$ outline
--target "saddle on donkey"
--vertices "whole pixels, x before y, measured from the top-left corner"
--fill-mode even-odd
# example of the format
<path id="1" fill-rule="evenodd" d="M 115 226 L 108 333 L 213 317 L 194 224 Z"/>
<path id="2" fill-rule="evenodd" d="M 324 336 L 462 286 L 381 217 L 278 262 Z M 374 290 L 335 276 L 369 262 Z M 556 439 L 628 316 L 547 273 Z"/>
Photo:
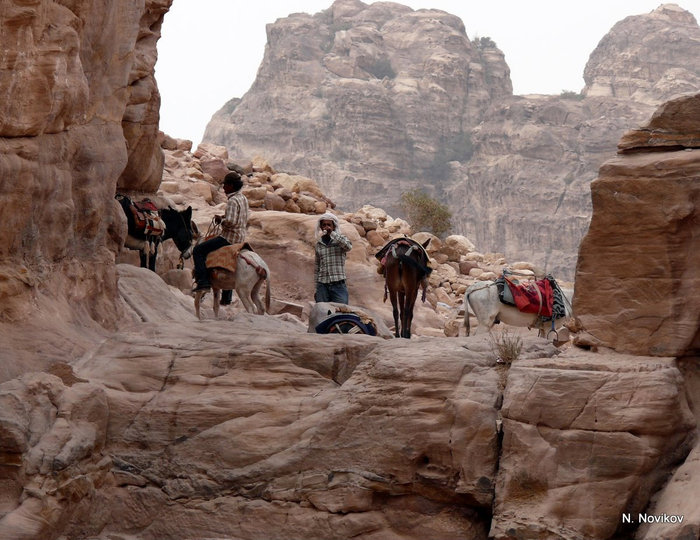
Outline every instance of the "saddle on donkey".
<path id="1" fill-rule="evenodd" d="M 565 316 L 565 309 L 562 291 L 554 278 L 548 274 L 543 279 L 522 282 L 512 277 L 508 271 L 504 270 L 502 275 L 495 280 L 500 300 L 504 304 L 517 307 L 519 311 L 538 315 L 542 320 L 557 319 Z"/>
<path id="2" fill-rule="evenodd" d="M 432 272 L 432 268 L 430 266 L 430 258 L 424 246 L 415 240 L 405 235 L 403 237 L 399 237 L 391 240 L 374 255 L 379 260 L 380 264 L 376 272 L 384 276 L 384 273 L 386 259 L 390 252 L 395 252 L 396 247 L 399 245 L 404 245 L 409 246 L 409 249 L 416 250 L 422 254 L 422 258 L 424 265 L 424 271 L 427 277 Z"/>
<path id="3" fill-rule="evenodd" d="M 165 230 L 165 224 L 155 204 L 149 199 L 145 199 L 141 201 L 133 201 L 125 195 L 117 194 L 116 198 L 127 214 L 133 217 L 134 230 L 129 232 L 134 232 L 139 233 L 147 237 L 157 237 L 162 236 Z"/>
<path id="4" fill-rule="evenodd" d="M 239 256 L 245 258 L 245 251 L 254 251 L 248 242 L 227 245 L 213 251 L 207 255 L 206 262 L 206 266 L 208 270 L 215 268 L 221 268 L 229 271 L 235 275 Z"/>

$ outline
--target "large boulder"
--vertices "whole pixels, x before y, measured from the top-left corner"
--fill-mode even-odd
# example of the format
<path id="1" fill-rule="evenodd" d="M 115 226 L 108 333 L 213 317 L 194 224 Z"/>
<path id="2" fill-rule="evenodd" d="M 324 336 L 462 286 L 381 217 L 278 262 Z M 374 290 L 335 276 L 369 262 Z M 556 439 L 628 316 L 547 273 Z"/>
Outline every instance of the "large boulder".
<path id="1" fill-rule="evenodd" d="M 491 533 L 493 537 L 533 539 L 558 538 L 605 539 L 620 531 L 629 532 L 634 526 L 623 524 L 622 513 L 632 514 L 636 525 L 638 514 L 645 510 L 653 494 L 665 481 L 677 462 L 685 458 L 694 443 L 696 422 L 687 402 L 681 373 L 673 360 L 614 355 L 594 355 L 573 350 L 561 359 L 523 361 L 511 366 L 503 403 L 503 444 L 496 487 L 496 501 Z"/>
<path id="2" fill-rule="evenodd" d="M 576 276 L 575 312 L 586 332 L 579 338 L 579 344 L 600 345 L 635 354 L 666 356 L 697 355 L 700 351 L 700 330 L 698 326 L 700 307 L 700 251 L 697 247 L 698 223 L 700 215 L 700 136 L 697 127 L 700 123 L 700 94 L 676 100 L 661 107 L 648 126 L 624 136 L 623 154 L 603 164 L 598 179 L 592 182 L 593 216 L 589 230 L 580 247 Z M 641 147 L 630 146 L 632 140 L 641 141 Z"/>

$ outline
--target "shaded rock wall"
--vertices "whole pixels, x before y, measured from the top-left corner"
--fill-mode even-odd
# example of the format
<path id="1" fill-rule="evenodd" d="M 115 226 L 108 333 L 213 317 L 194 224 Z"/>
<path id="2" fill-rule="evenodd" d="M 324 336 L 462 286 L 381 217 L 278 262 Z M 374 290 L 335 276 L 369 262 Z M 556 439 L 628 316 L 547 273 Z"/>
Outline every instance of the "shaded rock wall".
<path id="1" fill-rule="evenodd" d="M 7 0 L 0 14 L 2 59 L 0 66 L 0 91 L 4 97 L 0 106 L 0 219 L 3 223 L 0 241 L 0 316 L 7 321 L 25 317 L 32 296 L 40 291 L 58 299 L 67 298 L 77 311 L 107 325 L 115 320 L 116 279 L 113 256 L 125 235 L 125 219 L 114 199 L 115 188 L 155 191 L 161 179 L 163 160 L 158 141 L 159 96 L 153 75 L 160 24 L 172 0 L 73 2 Z"/>
<path id="2" fill-rule="evenodd" d="M 621 134 L 637 118 L 649 117 L 653 107 L 612 99 L 565 99 L 549 96 L 515 97 L 490 110 L 484 122 L 473 131 L 474 156 L 468 163 L 454 167 L 454 182 L 449 191 L 454 221 L 480 248 L 530 260 L 559 278 L 572 280 L 579 242 L 587 230 L 591 214 L 590 185 L 598 168 L 610 155 Z"/>
<path id="3" fill-rule="evenodd" d="M 646 126 L 625 135 L 620 144 L 620 155 L 602 165 L 599 177 L 592 184 L 593 216 L 589 230 L 580 247 L 576 276 L 576 291 L 574 310 L 588 334 L 581 337 L 581 344 L 602 345 L 626 352 L 664 356 L 691 356 L 700 354 L 700 232 L 700 149 L 698 131 L 700 123 L 700 94 L 668 102 L 660 107 Z"/>

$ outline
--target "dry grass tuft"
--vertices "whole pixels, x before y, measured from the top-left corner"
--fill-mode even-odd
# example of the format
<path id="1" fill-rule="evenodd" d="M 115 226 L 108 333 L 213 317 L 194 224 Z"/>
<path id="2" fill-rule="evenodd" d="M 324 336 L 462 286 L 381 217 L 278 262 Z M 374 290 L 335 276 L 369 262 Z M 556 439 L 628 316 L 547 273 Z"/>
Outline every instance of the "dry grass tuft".
<path id="1" fill-rule="evenodd" d="M 512 334 L 507 330 L 497 332 L 491 332 L 489 337 L 491 344 L 491 349 L 493 353 L 497 358 L 497 362 L 502 363 L 510 364 L 519 357 L 522 350 L 522 340 L 519 336 Z"/>

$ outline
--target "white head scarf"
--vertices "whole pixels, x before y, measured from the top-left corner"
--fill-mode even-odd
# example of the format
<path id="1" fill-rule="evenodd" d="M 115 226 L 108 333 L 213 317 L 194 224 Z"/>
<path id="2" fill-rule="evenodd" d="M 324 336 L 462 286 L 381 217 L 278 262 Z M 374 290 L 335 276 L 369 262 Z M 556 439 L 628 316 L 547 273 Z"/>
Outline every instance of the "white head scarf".
<path id="1" fill-rule="evenodd" d="M 337 217 L 332 213 L 326 212 L 319 217 L 316 228 L 316 236 L 318 240 L 323 234 L 321 227 L 321 221 L 330 221 L 334 222 L 336 231 L 339 231 L 339 221 Z"/>

